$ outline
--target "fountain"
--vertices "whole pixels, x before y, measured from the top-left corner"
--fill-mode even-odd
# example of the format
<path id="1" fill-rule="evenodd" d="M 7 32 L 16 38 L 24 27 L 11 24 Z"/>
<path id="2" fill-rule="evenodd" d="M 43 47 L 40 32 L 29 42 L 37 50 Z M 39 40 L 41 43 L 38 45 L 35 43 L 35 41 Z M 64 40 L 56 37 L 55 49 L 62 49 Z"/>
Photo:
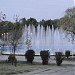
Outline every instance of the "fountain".
<path id="1" fill-rule="evenodd" d="M 26 29 L 30 30 L 29 31 L 29 35 L 30 34 L 32 33 L 31 38 L 32 36 L 31 43 L 31 47 L 32 45 L 31 49 L 35 50 L 36 53 L 38 53 L 42 50 L 50 50 L 51 53 L 54 54 L 54 52 L 59 51 L 64 52 L 66 50 L 73 50 L 73 46 L 71 41 L 68 41 L 68 38 L 66 37 L 66 33 L 62 28 L 58 29 L 57 27 L 55 30 L 52 24 L 52 30 L 48 25 L 45 32 L 45 30 L 43 26 L 38 25 L 37 28 L 37 33 L 35 28 L 32 24 L 31 27 L 29 24 L 28 28 L 26 25 L 25 27 L 22 38 L 24 44 L 26 40 Z"/>
<path id="2" fill-rule="evenodd" d="M 25 53 L 26 50 L 28 49 L 26 44 L 27 38 L 28 37 L 29 38 L 31 42 L 30 43 L 30 48 L 34 50 L 35 50 L 36 53 L 40 53 L 41 50 L 51 50 L 49 51 L 53 54 L 57 51 L 65 52 L 65 50 L 69 50 L 73 51 L 74 49 L 74 47 L 72 46 L 74 46 L 70 40 L 69 42 L 67 37 L 64 36 L 66 36 L 66 32 L 61 28 L 60 29 L 58 28 L 54 29 L 53 24 L 52 26 L 52 30 L 48 25 L 45 32 L 45 28 L 41 25 L 42 26 L 38 25 L 37 27 L 37 31 L 36 28 L 35 29 L 34 25 L 29 25 L 28 28 L 26 24 L 25 27 L 25 29 L 23 30 L 23 34 L 21 38 L 22 44 L 18 45 L 17 48 L 16 52 Z"/>

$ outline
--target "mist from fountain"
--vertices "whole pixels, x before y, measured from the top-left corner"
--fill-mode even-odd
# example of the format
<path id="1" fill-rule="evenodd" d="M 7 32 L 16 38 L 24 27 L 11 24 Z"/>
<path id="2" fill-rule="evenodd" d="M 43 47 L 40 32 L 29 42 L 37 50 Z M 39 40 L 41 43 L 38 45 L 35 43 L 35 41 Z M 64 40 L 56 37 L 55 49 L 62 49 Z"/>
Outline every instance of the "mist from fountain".
<path id="1" fill-rule="evenodd" d="M 28 34 L 31 34 L 32 32 L 31 38 L 32 36 L 31 41 L 31 47 L 32 45 L 31 49 L 36 50 L 34 51 L 38 53 L 42 50 L 50 50 L 50 52 L 54 54 L 54 52 L 59 51 L 65 52 L 63 51 L 67 50 L 73 50 L 73 46 L 70 40 L 69 42 L 66 36 L 66 32 L 61 28 L 60 29 L 58 28 L 54 29 L 53 24 L 52 26 L 52 30 L 48 25 L 45 32 L 45 28 L 41 25 L 42 26 L 38 25 L 37 28 L 37 33 L 36 31 L 36 27 L 35 29 L 34 25 L 29 25 L 28 28 L 25 24 L 25 27 L 22 38 L 24 44 L 26 40 L 26 33 L 27 31 L 25 30 L 28 30 Z"/>

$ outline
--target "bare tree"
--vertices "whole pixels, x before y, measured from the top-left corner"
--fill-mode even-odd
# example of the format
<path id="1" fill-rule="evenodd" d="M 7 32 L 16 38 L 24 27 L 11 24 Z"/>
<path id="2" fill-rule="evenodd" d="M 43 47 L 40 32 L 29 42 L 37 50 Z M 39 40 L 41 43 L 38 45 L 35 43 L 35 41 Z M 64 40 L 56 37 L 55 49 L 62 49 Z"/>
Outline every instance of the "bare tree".
<path id="1" fill-rule="evenodd" d="M 64 22 L 64 26 L 66 30 L 74 34 L 75 36 L 75 7 L 71 8 L 70 8 L 65 11 Z"/>
<path id="2" fill-rule="evenodd" d="M 17 44 L 19 43 L 19 40 L 22 35 L 22 31 L 23 27 L 22 26 L 18 21 L 18 17 L 16 16 L 14 25 L 13 29 L 14 28 L 12 32 L 10 34 L 11 38 L 10 39 L 11 45 L 12 43 L 13 48 L 12 51 L 14 55 L 15 53 Z"/>

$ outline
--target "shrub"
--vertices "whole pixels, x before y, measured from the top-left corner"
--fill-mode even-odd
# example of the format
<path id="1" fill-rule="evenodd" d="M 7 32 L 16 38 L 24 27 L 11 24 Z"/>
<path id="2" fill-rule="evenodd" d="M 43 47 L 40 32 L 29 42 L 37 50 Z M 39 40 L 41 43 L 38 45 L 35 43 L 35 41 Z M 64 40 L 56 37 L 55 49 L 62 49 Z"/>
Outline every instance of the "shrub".
<path id="1" fill-rule="evenodd" d="M 8 62 L 12 63 L 12 66 L 14 63 L 16 67 L 17 63 L 17 60 L 14 54 L 10 54 L 8 58 Z"/>
<path id="2" fill-rule="evenodd" d="M 25 54 L 25 58 L 27 59 L 27 62 L 32 63 L 34 59 L 35 54 L 34 50 L 27 50 Z"/>
<path id="3" fill-rule="evenodd" d="M 70 55 L 70 51 L 66 50 L 68 51 L 65 51 L 65 55 L 68 59 Z"/>
<path id="4" fill-rule="evenodd" d="M 55 52 L 55 56 L 57 65 L 60 66 L 62 62 L 62 60 L 65 58 L 62 58 L 62 52 Z"/>
<path id="5" fill-rule="evenodd" d="M 15 56 L 16 55 L 10 54 L 8 58 L 8 62 L 12 62 L 15 58 Z"/>
<path id="6" fill-rule="evenodd" d="M 40 55 L 42 60 L 42 64 L 44 64 L 44 65 L 48 64 L 49 59 L 49 55 L 48 51 L 44 50 L 42 51 L 40 51 Z"/>

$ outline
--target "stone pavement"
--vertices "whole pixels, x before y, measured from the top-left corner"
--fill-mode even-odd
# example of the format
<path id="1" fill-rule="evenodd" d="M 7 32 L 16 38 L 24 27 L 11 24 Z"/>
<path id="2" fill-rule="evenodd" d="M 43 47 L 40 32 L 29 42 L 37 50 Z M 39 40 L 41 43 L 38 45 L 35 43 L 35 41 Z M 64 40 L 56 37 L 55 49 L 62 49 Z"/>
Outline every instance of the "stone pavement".
<path id="1" fill-rule="evenodd" d="M 40 69 L 26 73 L 20 74 L 16 74 L 19 75 L 75 75 L 75 62 L 69 61 L 63 61 L 61 66 L 56 66 L 58 65 L 53 66 L 55 65 L 51 66 L 49 64 L 50 67 L 46 68 L 48 67 L 41 69 Z M 52 59 L 48 62 L 56 64 L 55 60 Z M 39 57 L 38 58 L 36 57 L 34 61 L 40 60 L 37 62 L 41 62 L 41 61 Z M 40 65 L 39 64 L 39 66 L 40 66 Z M 46 66 L 46 65 L 45 64 L 45 66 Z"/>
<path id="2" fill-rule="evenodd" d="M 29 72 L 25 73 L 27 72 L 23 72 L 23 74 L 22 74 L 19 73 L 14 75 L 75 75 L 75 62 L 71 61 L 63 61 L 63 62 L 61 66 L 53 65 L 54 66 L 50 65 L 48 67 L 40 69 L 40 68 L 37 70 Z M 35 57 L 34 62 L 37 61 L 38 62 L 42 62 L 40 57 Z M 0 60 L 6 60 L 8 56 L 0 56 Z M 48 62 L 56 64 L 55 60 L 52 60 L 55 58 L 50 58 L 50 61 Z M 23 57 L 17 57 L 18 60 L 25 60 L 25 58 Z M 37 65 L 40 66 L 42 65 Z M 34 66 L 34 65 L 33 64 L 33 66 Z M 46 65 L 45 64 L 45 66 L 46 66 Z"/>
<path id="3" fill-rule="evenodd" d="M 74 69 L 75 66 L 65 66 L 67 67 L 60 66 L 56 66 L 54 67 L 47 68 L 45 69 L 41 69 L 34 71 L 22 74 L 16 74 L 19 75 L 75 75 L 75 67 Z"/>

